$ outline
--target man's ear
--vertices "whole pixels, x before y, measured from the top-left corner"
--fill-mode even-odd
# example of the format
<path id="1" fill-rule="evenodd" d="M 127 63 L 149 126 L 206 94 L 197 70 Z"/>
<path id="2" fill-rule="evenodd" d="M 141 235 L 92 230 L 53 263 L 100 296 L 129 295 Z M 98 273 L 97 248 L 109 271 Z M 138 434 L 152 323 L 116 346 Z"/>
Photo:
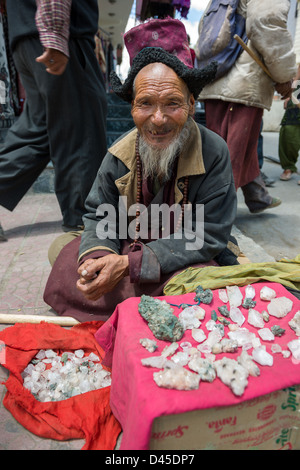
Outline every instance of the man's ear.
<path id="1" fill-rule="evenodd" d="M 190 116 L 194 116 L 195 112 L 195 99 L 193 95 L 194 94 L 191 94 L 189 100 L 189 114 Z"/>

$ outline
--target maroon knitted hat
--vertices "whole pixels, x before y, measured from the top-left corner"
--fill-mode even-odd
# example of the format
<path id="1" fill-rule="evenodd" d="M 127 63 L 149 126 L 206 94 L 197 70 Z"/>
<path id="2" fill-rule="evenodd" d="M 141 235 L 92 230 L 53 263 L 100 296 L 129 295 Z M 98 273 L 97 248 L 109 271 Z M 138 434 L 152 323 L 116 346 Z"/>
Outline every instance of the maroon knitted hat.
<path id="1" fill-rule="evenodd" d="M 186 31 L 183 23 L 179 20 L 168 18 L 164 19 L 153 19 L 137 26 L 128 31 L 124 36 L 124 41 L 130 57 L 130 69 L 127 78 L 123 84 L 114 70 L 110 75 L 111 86 L 114 92 L 125 101 L 132 102 L 132 97 L 133 83 L 136 76 L 143 67 L 152 63 L 161 62 L 173 69 L 180 78 L 184 80 L 190 91 L 196 99 L 204 86 L 211 82 L 215 77 L 217 66 L 215 62 L 201 69 L 194 68 L 191 55 Z"/>

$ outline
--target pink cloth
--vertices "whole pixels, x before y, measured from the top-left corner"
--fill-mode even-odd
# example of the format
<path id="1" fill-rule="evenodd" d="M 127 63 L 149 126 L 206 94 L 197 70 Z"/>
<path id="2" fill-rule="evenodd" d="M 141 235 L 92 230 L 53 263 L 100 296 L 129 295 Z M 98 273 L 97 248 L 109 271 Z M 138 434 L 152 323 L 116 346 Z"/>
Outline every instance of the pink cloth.
<path id="1" fill-rule="evenodd" d="M 217 377 L 213 383 L 201 382 L 198 390 L 188 391 L 170 390 L 158 387 L 153 379 L 153 374 L 157 369 L 142 366 L 141 359 L 154 355 L 160 355 L 164 347 L 169 343 L 157 340 L 158 348 L 154 353 L 150 353 L 140 345 L 139 340 L 146 337 L 155 339 L 147 324 L 138 312 L 138 304 L 141 298 L 131 298 L 118 305 L 113 315 L 97 332 L 95 336 L 97 340 L 106 353 L 105 362 L 108 366 L 112 363 L 111 407 L 114 414 L 122 426 L 123 434 L 121 446 L 121 450 L 147 450 L 150 443 L 152 423 L 155 418 L 163 415 L 184 413 L 190 411 L 214 407 L 229 406 L 288 387 L 300 384 L 300 364 L 294 364 L 291 357 L 285 360 L 281 354 L 273 354 L 274 362 L 272 367 L 259 365 L 261 373 L 259 377 L 249 377 L 247 387 L 242 397 L 236 397 Z M 300 308 L 300 301 L 279 284 L 273 283 L 257 283 L 252 286 L 256 289 L 256 309 L 260 312 L 266 309 L 268 302 L 260 301 L 259 296 L 260 290 L 265 284 L 277 291 L 277 297 L 285 296 L 293 301 L 293 309 L 285 318 L 279 319 L 270 316 L 270 321 L 264 326 L 271 328 L 274 324 L 286 329 L 284 336 L 275 338 L 275 342 L 281 345 L 283 349 L 287 349 L 287 343 L 293 339 L 298 339 L 288 323 Z M 216 289 L 211 305 L 200 304 L 206 311 L 206 317 L 202 326 L 211 318 L 211 311 L 215 310 L 219 314 L 217 307 L 223 305 Z M 183 303 L 194 304 L 194 293 L 179 296 L 166 296 L 162 298 L 169 303 L 179 305 Z M 191 335 L 191 330 L 187 330 L 179 344 L 184 341 L 188 341 L 197 346 Z M 269 353 L 273 343 L 260 340 Z M 257 333 L 257 329 L 249 325 L 246 320 L 243 326 Z M 229 358 L 235 358 L 242 352 L 240 347 L 237 354 L 226 354 Z M 241 307 L 242 312 L 247 320 L 247 310 Z M 182 309 L 174 308 L 174 314 L 178 315 Z M 220 359 L 225 355 L 220 353 L 216 358 Z M 241 287 L 241 291 L 244 295 L 245 287 Z M 227 337 L 228 328 L 225 327 Z"/>

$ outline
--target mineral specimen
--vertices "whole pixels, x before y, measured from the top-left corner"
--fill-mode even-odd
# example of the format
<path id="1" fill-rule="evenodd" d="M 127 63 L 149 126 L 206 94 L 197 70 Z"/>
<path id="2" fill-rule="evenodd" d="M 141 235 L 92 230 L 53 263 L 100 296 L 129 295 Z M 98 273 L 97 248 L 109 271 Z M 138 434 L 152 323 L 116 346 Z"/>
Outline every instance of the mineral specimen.
<path id="1" fill-rule="evenodd" d="M 275 325 L 271 327 L 271 330 L 274 336 L 278 336 L 280 337 L 285 333 L 285 329 L 281 328 L 279 325 Z"/>
<path id="2" fill-rule="evenodd" d="M 237 341 L 238 345 L 244 347 L 250 345 L 252 346 L 252 340 L 256 338 L 255 334 L 251 332 L 246 328 L 240 328 L 235 331 L 229 331 L 228 336 L 232 339 Z"/>
<path id="3" fill-rule="evenodd" d="M 153 376 L 154 380 L 159 387 L 171 389 L 182 390 L 189 390 L 198 389 L 200 381 L 200 375 L 190 371 L 181 366 L 177 366 L 171 369 L 166 369 L 156 372 L 154 372 Z"/>
<path id="4" fill-rule="evenodd" d="M 300 311 L 297 311 L 293 318 L 293 319 L 288 322 L 289 326 L 293 329 L 296 335 L 296 336 L 300 336 Z"/>
<path id="5" fill-rule="evenodd" d="M 260 370 L 258 366 L 255 363 L 252 358 L 247 352 L 248 351 L 242 351 L 242 353 L 238 356 L 237 360 L 239 364 L 247 370 L 250 376 L 256 377 L 260 375 Z"/>
<path id="6" fill-rule="evenodd" d="M 178 318 L 182 325 L 184 329 L 185 330 L 194 328 L 198 328 L 201 324 L 200 320 L 199 319 L 195 317 L 195 311 L 189 308 L 185 308 L 179 315 Z"/>
<path id="7" fill-rule="evenodd" d="M 242 308 L 243 307 L 247 309 L 254 308 L 256 305 L 256 301 L 253 300 L 249 298 L 245 298 L 242 304 Z"/>
<path id="8" fill-rule="evenodd" d="M 195 301 L 199 301 L 205 304 L 210 304 L 213 298 L 213 294 L 211 290 L 209 289 L 204 290 L 202 286 L 198 286 L 196 289 L 196 294 Z"/>
<path id="9" fill-rule="evenodd" d="M 199 356 L 195 356 L 189 361 L 188 365 L 191 370 L 198 373 L 200 376 L 201 380 L 209 382 L 212 382 L 216 377 L 216 373 L 214 367 L 212 363 L 206 359 L 202 358 L 198 355 Z"/>
<path id="10" fill-rule="evenodd" d="M 265 366 L 272 366 L 273 364 L 273 356 L 270 354 L 261 346 L 262 347 L 254 348 L 252 352 L 252 356 L 253 360 L 261 365 Z"/>
<path id="11" fill-rule="evenodd" d="M 73 352 L 64 352 L 61 356 L 52 350 L 40 350 L 31 363 L 29 363 L 22 373 L 25 388 L 29 390 L 35 397 L 39 401 L 44 402 L 64 400 L 83 393 L 109 386 L 111 383 L 111 376 L 110 372 L 104 369 L 100 363 L 99 357 L 95 354 L 91 353 L 86 357 L 84 350 L 77 350 Z"/>
<path id="12" fill-rule="evenodd" d="M 258 333 L 262 340 L 267 341 L 273 341 L 274 339 L 274 335 L 270 329 L 268 328 L 263 328 L 258 330 Z"/>
<path id="13" fill-rule="evenodd" d="M 192 329 L 192 336 L 195 341 L 199 343 L 202 343 L 206 338 L 206 336 L 203 330 L 199 329 Z"/>
<path id="14" fill-rule="evenodd" d="M 275 298 L 276 297 L 276 293 L 275 290 L 272 289 L 267 286 L 265 286 L 261 289 L 260 294 L 260 299 L 262 300 L 269 301 Z"/>
<path id="15" fill-rule="evenodd" d="M 287 344 L 289 350 L 290 350 L 295 360 L 300 360 L 300 339 L 296 339 L 291 341 Z"/>
<path id="16" fill-rule="evenodd" d="M 221 315 L 222 315 L 227 318 L 228 318 L 230 314 L 228 310 L 226 305 L 218 307 L 218 309 Z"/>
<path id="17" fill-rule="evenodd" d="M 148 323 L 149 328 L 157 339 L 174 342 L 181 339 L 184 333 L 184 329 L 181 323 L 173 313 L 173 309 L 168 305 L 166 301 L 162 301 L 146 295 L 142 295 L 141 300 L 138 306 L 138 310 L 141 315 Z"/>
<path id="18" fill-rule="evenodd" d="M 157 348 L 157 344 L 156 341 L 153 340 L 148 338 L 141 338 L 140 340 L 140 344 L 146 349 L 150 352 L 154 352 Z"/>
<path id="19" fill-rule="evenodd" d="M 264 328 L 265 323 L 264 322 L 262 315 L 257 311 L 251 308 L 250 310 L 249 308 L 248 319 L 248 323 L 253 326 L 257 328 Z"/>
<path id="20" fill-rule="evenodd" d="M 150 367 L 158 368 L 160 369 L 166 366 L 167 362 L 167 358 L 162 356 L 152 356 L 150 357 L 141 359 L 141 362 L 143 366 Z"/>
<path id="21" fill-rule="evenodd" d="M 218 292 L 220 300 L 224 303 L 227 303 L 228 301 L 228 297 L 226 289 L 219 289 Z"/>
<path id="22" fill-rule="evenodd" d="M 226 288 L 228 296 L 230 307 L 237 307 L 241 306 L 243 300 L 243 296 L 238 286 L 227 286 Z"/>
<path id="23" fill-rule="evenodd" d="M 238 346 L 237 340 L 233 340 L 228 338 L 223 338 L 221 341 L 213 345 L 212 349 L 212 353 L 214 354 L 225 353 L 233 353 L 237 352 Z"/>
<path id="24" fill-rule="evenodd" d="M 179 346 L 178 343 L 174 342 L 170 345 L 166 346 L 163 350 L 161 354 L 163 357 L 167 357 L 173 355 L 175 353 Z"/>
<path id="25" fill-rule="evenodd" d="M 182 366 L 184 366 L 188 364 L 190 358 L 188 353 L 184 351 L 179 351 L 171 357 L 171 360 L 176 364 Z"/>
<path id="26" fill-rule="evenodd" d="M 233 322 L 239 324 L 237 325 L 242 326 L 245 321 L 245 318 L 241 311 L 238 307 L 234 307 L 234 306 L 230 308 L 230 318 Z"/>
<path id="27" fill-rule="evenodd" d="M 280 298 L 275 298 L 271 300 L 267 307 L 268 313 L 273 316 L 280 318 L 284 317 L 292 310 L 293 304 L 292 300 L 291 300 L 286 297 L 278 297 Z"/>
<path id="28" fill-rule="evenodd" d="M 225 357 L 220 360 L 214 362 L 214 366 L 216 370 L 217 375 L 224 384 L 230 387 L 233 393 L 237 396 L 242 396 L 246 387 L 248 384 L 248 371 L 243 367 L 235 360 Z"/>
<path id="29" fill-rule="evenodd" d="M 251 285 L 247 285 L 245 289 L 245 298 L 249 299 L 253 299 L 255 296 L 255 290 L 253 286 Z"/>

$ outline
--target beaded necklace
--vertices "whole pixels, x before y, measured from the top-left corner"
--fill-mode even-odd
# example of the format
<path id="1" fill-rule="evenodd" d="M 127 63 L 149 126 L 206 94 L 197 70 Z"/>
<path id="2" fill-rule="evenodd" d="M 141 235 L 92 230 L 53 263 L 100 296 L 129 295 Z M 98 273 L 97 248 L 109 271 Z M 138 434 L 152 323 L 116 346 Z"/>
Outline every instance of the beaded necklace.
<path id="1" fill-rule="evenodd" d="M 137 136 L 135 147 L 136 160 L 137 172 L 137 185 L 136 208 L 136 218 L 135 237 L 133 243 L 130 245 L 133 246 L 138 242 L 140 229 L 140 208 L 142 193 L 142 166 L 139 151 L 139 133 Z M 184 181 L 183 194 L 183 201 L 181 207 L 181 212 L 177 222 L 175 232 L 178 230 L 182 222 L 184 214 L 185 206 L 188 202 L 188 176 L 186 176 Z"/>

